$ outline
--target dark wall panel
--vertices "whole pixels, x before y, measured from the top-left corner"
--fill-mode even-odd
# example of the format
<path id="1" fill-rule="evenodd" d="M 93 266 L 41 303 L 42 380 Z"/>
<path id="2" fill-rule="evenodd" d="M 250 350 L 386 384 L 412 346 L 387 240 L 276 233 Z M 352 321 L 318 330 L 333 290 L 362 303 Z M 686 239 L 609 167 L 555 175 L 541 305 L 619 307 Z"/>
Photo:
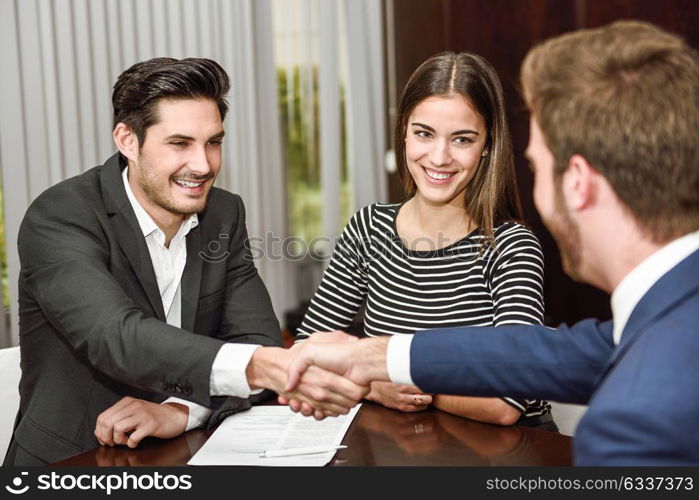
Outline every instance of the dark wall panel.
<path id="1" fill-rule="evenodd" d="M 692 0 L 610 0 L 603 1 L 596 0 L 586 0 L 584 4 L 584 9 L 581 13 L 584 17 L 583 21 L 586 26 L 591 27 L 603 25 L 621 19 L 636 19 L 651 22 L 665 29 L 681 35 L 695 48 L 699 48 L 699 2 Z"/>

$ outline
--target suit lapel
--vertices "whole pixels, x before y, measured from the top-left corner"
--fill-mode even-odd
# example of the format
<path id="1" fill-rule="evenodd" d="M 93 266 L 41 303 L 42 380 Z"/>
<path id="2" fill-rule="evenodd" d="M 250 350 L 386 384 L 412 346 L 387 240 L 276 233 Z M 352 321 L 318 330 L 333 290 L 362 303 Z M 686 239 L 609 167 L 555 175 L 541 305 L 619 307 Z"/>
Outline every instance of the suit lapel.
<path id="1" fill-rule="evenodd" d="M 200 224 L 189 232 L 186 238 L 187 252 L 187 259 L 181 282 L 181 327 L 185 330 L 192 332 L 194 331 L 196 312 L 199 297 L 202 271 L 203 260 L 199 254 L 201 250 L 201 224 L 202 220 L 200 216 Z"/>
<path id="2" fill-rule="evenodd" d="M 699 289 L 699 250 L 695 252 L 683 260 L 657 281 L 642 298 L 634 309 L 623 331 L 620 342 L 601 374 L 599 380 L 605 377 L 607 373 L 627 350 L 640 338 L 648 326 L 664 316 L 680 302 L 689 295 L 696 293 Z"/>
<path id="3" fill-rule="evenodd" d="M 146 243 L 124 188 L 121 173 L 123 169 L 117 153 L 105 162 L 101 174 L 101 183 L 105 208 L 111 216 L 112 226 L 116 234 L 118 243 L 143 288 L 146 295 L 158 319 L 165 323 L 166 319 L 155 274 Z"/>

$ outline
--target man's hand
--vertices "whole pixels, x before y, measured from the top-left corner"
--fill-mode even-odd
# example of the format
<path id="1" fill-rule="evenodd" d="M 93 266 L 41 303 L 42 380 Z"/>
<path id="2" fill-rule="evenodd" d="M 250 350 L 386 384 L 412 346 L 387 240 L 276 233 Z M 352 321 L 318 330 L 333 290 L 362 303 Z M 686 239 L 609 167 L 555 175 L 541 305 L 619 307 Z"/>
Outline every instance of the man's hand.
<path id="1" fill-rule="evenodd" d="M 159 404 L 130 397 L 125 397 L 99 415 L 96 423 L 95 436 L 101 445 L 126 445 L 130 448 L 135 448 L 144 437 L 151 436 L 161 438 L 170 438 L 180 435 L 186 428 L 189 410 L 186 406 L 176 403 Z"/>
<path id="2" fill-rule="evenodd" d="M 356 385 L 344 377 L 313 366 L 304 373 L 294 391 L 284 391 L 280 389 L 278 400 L 280 404 L 289 404 L 292 410 L 299 412 L 306 416 L 313 416 L 318 420 L 331 416 L 336 416 L 348 413 L 350 409 L 358 403 L 369 391 L 369 387 Z"/>
<path id="3" fill-rule="evenodd" d="M 308 416 L 312 415 L 319 420 L 327 416 L 336 416 L 347 412 L 338 413 L 326 410 L 318 410 L 314 408 L 308 403 L 296 397 L 291 393 L 279 393 L 278 402 L 283 405 L 289 405 L 292 410 Z M 297 352 L 304 343 L 323 343 L 354 342 L 359 340 L 356 336 L 348 334 L 342 331 L 337 330 L 328 332 L 317 332 L 305 340 L 301 343 L 294 345 L 291 349 L 292 352 Z M 318 376 L 327 376 L 327 372 L 320 370 L 315 367 L 311 367 L 303 376 L 300 384 L 296 389 L 295 393 L 307 393 L 312 385 L 316 382 Z M 363 391 L 368 392 L 368 388 L 362 388 Z"/>
<path id="4" fill-rule="evenodd" d="M 288 380 L 284 388 L 285 392 L 293 391 L 301 381 L 301 377 L 312 365 L 343 376 L 360 386 L 367 386 L 373 381 L 389 381 L 386 364 L 386 353 L 389 337 L 378 337 L 376 338 L 364 339 L 354 342 L 329 343 L 321 342 L 304 342 L 295 347 L 295 356 L 288 369 Z"/>
<path id="5" fill-rule="evenodd" d="M 288 368 L 296 352 L 307 342 L 303 342 L 289 349 L 266 347 L 260 348 L 255 351 L 246 371 L 247 378 L 251 388 L 262 387 L 273 390 L 279 394 L 282 402 L 292 400 L 298 402 L 299 407 L 304 415 L 313 415 L 316 419 L 348 413 L 351 408 L 368 393 L 368 387 L 357 384 L 337 374 L 315 367 L 309 368 L 297 382 L 292 390 L 285 390 Z M 343 334 L 334 334 L 333 337 L 340 338 Z"/>
<path id="6" fill-rule="evenodd" d="M 418 387 L 410 385 L 401 385 L 388 382 L 373 382 L 371 385 L 371 391 L 365 398 L 379 403 L 384 406 L 406 412 L 414 412 L 426 410 L 432 402 L 432 396 L 428 394 L 424 394 Z"/>

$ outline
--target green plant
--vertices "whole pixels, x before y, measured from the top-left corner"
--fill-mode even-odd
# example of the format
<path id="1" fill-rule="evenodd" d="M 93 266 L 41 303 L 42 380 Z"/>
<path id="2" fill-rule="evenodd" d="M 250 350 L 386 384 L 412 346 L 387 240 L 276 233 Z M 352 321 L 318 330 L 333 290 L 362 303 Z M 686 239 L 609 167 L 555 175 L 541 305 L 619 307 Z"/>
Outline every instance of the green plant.
<path id="1" fill-rule="evenodd" d="M 315 66 L 310 73 L 311 81 L 310 102 L 303 102 L 300 90 L 302 85 L 308 84 L 302 80 L 301 68 L 294 66 L 289 74 L 285 68 L 277 68 L 280 115 L 285 152 L 287 197 L 289 205 L 289 220 L 290 234 L 301 238 L 308 242 L 324 234 L 322 217 L 323 209 L 323 200 L 320 174 L 319 131 L 318 74 Z M 345 104 L 344 89 L 340 88 L 341 163 L 340 170 L 341 180 L 340 209 L 340 230 L 349 218 L 351 210 L 351 199 L 348 180 L 347 156 L 346 152 L 347 148 L 345 128 Z"/>

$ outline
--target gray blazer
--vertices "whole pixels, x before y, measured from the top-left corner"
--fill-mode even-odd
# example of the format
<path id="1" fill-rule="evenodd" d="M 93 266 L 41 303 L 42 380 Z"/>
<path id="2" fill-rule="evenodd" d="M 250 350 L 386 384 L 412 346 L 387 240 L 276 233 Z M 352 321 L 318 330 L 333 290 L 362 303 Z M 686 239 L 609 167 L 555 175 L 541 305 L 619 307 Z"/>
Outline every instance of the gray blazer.
<path id="1" fill-rule="evenodd" d="M 18 244 L 20 258 L 19 301 L 21 362 L 20 407 L 13 437 L 22 448 L 43 461 L 52 462 L 98 445 L 93 433 L 97 416 L 125 395 L 159 402 L 172 395 L 210 407 L 209 382 L 212 363 L 223 342 L 281 345 L 280 330 L 265 287 L 258 274 L 246 244 L 247 237 L 243 203 L 239 196 L 212 187 L 206 210 L 199 215 L 199 224 L 187 235 L 187 260 L 182 279 L 182 329 L 167 325 L 149 252 L 124 188 L 121 173 L 125 166 L 117 153 L 101 165 L 48 189 L 29 206 L 20 228 Z"/>

